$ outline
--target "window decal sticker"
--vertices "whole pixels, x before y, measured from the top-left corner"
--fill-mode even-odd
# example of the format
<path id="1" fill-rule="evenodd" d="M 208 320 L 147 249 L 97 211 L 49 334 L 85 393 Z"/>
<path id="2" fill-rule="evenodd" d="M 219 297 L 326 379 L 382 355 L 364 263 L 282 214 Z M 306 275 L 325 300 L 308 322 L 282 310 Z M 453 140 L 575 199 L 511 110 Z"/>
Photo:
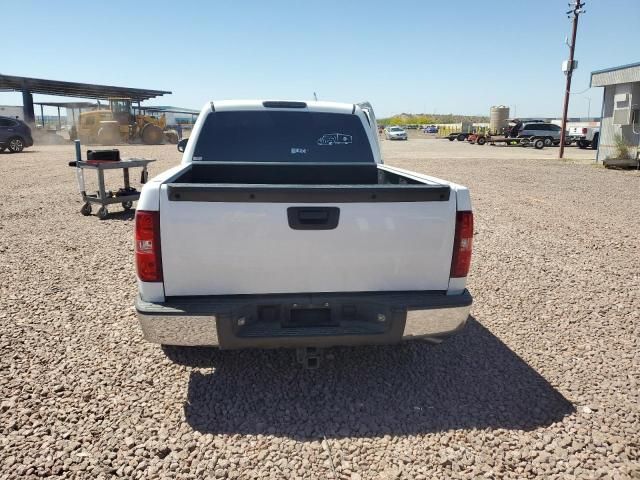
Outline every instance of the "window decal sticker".
<path id="1" fill-rule="evenodd" d="M 325 145 L 329 145 L 350 144 L 352 143 L 352 136 L 350 135 L 339 133 L 332 133 L 328 134 L 324 134 L 317 140 L 317 144 L 321 146 Z"/>

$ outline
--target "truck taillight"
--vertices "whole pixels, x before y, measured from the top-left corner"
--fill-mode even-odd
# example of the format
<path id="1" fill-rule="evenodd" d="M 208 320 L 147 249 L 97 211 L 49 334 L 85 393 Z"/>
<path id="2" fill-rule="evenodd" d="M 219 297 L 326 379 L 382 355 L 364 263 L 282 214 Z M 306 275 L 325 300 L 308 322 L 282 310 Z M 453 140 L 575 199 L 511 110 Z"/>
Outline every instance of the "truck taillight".
<path id="1" fill-rule="evenodd" d="M 586 128 L 582 128 L 582 134 L 585 135 L 587 134 L 588 129 Z"/>
<path id="2" fill-rule="evenodd" d="M 136 211 L 135 220 L 135 251 L 137 271 L 140 280 L 146 282 L 159 282 L 163 280 L 161 259 L 159 211 Z"/>
<path id="3" fill-rule="evenodd" d="M 469 211 L 458 211 L 456 217 L 456 222 L 454 242 L 453 253 L 450 276 L 453 278 L 466 277 L 469 271 L 472 252 L 473 228 L 473 213 Z"/>

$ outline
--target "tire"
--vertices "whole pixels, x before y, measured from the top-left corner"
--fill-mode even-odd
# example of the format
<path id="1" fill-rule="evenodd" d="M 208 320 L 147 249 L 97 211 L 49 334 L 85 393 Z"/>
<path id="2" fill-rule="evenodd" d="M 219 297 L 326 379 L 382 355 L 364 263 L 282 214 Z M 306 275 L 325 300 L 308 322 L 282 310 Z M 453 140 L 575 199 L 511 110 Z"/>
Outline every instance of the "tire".
<path id="1" fill-rule="evenodd" d="M 457 137 L 456 136 L 457 140 L 461 142 L 466 140 L 467 137 L 465 135 L 461 134 L 460 133 Z"/>
<path id="2" fill-rule="evenodd" d="M 109 213 L 107 208 L 104 206 L 103 206 L 98 210 L 97 215 L 100 220 L 104 220 L 107 218 L 108 218 Z"/>
<path id="3" fill-rule="evenodd" d="M 125 201 L 127 202 L 122 202 L 122 206 L 125 211 L 127 211 L 131 209 L 133 205 L 133 202 L 131 201 Z"/>
<path id="4" fill-rule="evenodd" d="M 158 145 L 163 143 L 164 138 L 164 134 L 161 128 L 156 125 L 148 123 L 142 128 L 141 135 L 142 140 L 144 144 L 151 145 Z"/>
<path id="5" fill-rule="evenodd" d="M 80 212 L 83 216 L 87 216 L 91 215 L 92 209 L 91 204 L 87 202 L 81 207 Z"/>
<path id="6" fill-rule="evenodd" d="M 544 146 L 546 147 L 550 147 L 553 143 L 553 138 L 551 137 L 545 137 L 544 140 Z"/>
<path id="7" fill-rule="evenodd" d="M 164 132 L 165 138 L 169 144 L 178 144 L 179 140 L 179 138 L 178 133 L 174 130 L 168 130 Z"/>
<path id="8" fill-rule="evenodd" d="M 7 144 L 7 148 L 10 154 L 11 153 L 19 153 L 23 151 L 24 147 L 24 140 L 20 137 L 13 137 L 8 140 Z"/>
<path id="9" fill-rule="evenodd" d="M 591 143 L 591 147 L 593 150 L 597 150 L 598 149 L 599 139 L 599 133 L 595 133 L 593 139 Z"/>
<path id="10" fill-rule="evenodd" d="M 582 140 L 578 140 L 577 144 L 578 148 L 582 149 L 586 149 L 588 145 L 588 142 L 585 140 L 584 140 L 580 139 Z"/>
<path id="11" fill-rule="evenodd" d="M 5 148 L 4 146 L 0 146 L 0 153 L 4 152 Z"/>
<path id="12" fill-rule="evenodd" d="M 533 140 L 533 145 L 535 149 L 540 149 L 544 148 L 545 144 L 545 139 L 539 138 Z"/>
<path id="13" fill-rule="evenodd" d="M 476 141 L 477 144 L 483 146 L 481 145 L 485 145 L 487 140 L 486 139 L 485 137 L 478 137 Z"/>
<path id="14" fill-rule="evenodd" d="M 452 142 L 456 139 L 453 137 L 448 137 L 448 140 Z"/>

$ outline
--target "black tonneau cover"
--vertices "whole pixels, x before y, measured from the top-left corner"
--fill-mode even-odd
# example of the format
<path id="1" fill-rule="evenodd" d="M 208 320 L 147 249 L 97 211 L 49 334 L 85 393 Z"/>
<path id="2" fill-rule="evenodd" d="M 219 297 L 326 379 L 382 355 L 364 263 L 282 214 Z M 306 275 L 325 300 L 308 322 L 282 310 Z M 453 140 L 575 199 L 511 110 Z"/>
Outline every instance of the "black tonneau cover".
<path id="1" fill-rule="evenodd" d="M 409 202 L 448 201 L 451 189 L 446 185 L 428 185 L 407 177 L 378 169 L 375 163 L 310 163 L 212 162 L 196 164 L 168 184 L 168 197 L 170 201 L 216 202 L 319 203 L 388 202 Z"/>

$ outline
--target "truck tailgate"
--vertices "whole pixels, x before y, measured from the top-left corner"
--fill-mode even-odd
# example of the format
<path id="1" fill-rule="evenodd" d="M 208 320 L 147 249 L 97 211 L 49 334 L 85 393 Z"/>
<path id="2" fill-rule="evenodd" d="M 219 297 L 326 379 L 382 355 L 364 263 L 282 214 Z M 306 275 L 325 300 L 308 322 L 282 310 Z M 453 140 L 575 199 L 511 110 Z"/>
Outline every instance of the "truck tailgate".
<path id="1" fill-rule="evenodd" d="M 164 286 L 166 296 L 330 292 L 399 291 L 410 290 L 444 290 L 448 288 L 456 213 L 455 195 L 447 195 L 446 200 L 414 201 L 321 203 L 317 204 L 273 202 L 174 201 L 167 192 L 167 185 L 163 185 L 160 197 L 161 238 Z M 340 211 L 335 228 L 314 228 L 314 215 L 318 214 L 321 222 L 326 211 Z M 292 228 L 291 212 L 298 214 L 295 207 L 302 207 L 312 227 Z"/>

